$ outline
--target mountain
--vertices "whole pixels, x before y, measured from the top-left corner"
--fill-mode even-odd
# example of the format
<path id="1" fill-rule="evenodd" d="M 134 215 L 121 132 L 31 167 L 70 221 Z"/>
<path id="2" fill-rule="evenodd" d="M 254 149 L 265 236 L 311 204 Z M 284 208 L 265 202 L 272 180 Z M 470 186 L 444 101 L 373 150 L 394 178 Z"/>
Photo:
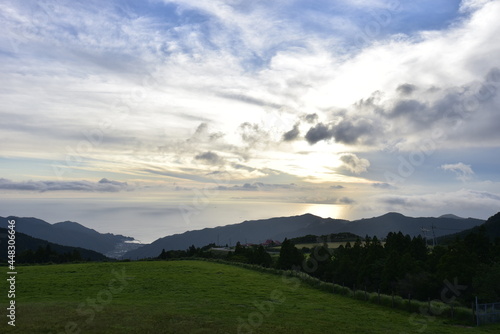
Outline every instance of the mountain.
<path id="1" fill-rule="evenodd" d="M 286 237 L 295 237 L 302 236 L 302 230 L 315 231 L 307 234 L 316 234 L 320 235 L 328 233 L 322 233 L 325 225 L 334 225 L 339 228 L 348 221 L 331 219 L 327 222 L 322 218 L 309 214 L 290 217 L 283 217 L 251 221 L 245 221 L 241 223 L 219 227 L 202 229 L 164 237 L 157 240 L 152 243 L 126 253 L 122 258 L 137 259 L 158 256 L 163 249 L 168 250 L 173 250 L 186 249 L 192 245 L 199 247 L 212 243 L 220 245 L 234 245 L 239 241 L 242 243 L 261 243 L 269 239 L 276 240 L 282 240 Z"/>
<path id="2" fill-rule="evenodd" d="M 484 220 L 471 218 L 463 219 L 459 219 L 448 217 L 416 217 L 408 217 L 398 213 L 391 212 L 381 216 L 365 219 L 357 220 L 350 223 L 348 232 L 363 236 L 367 235 L 371 236 L 375 235 L 379 238 L 385 238 L 389 232 L 396 232 L 400 231 L 404 234 L 408 234 L 413 237 L 414 236 L 421 235 L 428 238 L 437 237 L 464 230 L 484 223 Z M 423 229 L 428 231 L 421 231 Z"/>
<path id="3" fill-rule="evenodd" d="M 118 257 L 127 251 L 137 247 L 140 245 L 129 243 L 135 239 L 121 235 L 115 235 L 110 233 L 102 234 L 92 229 L 85 227 L 78 223 L 69 221 L 53 224 L 47 222 L 37 218 L 15 217 L 11 216 L 6 218 L 0 216 L 0 228 L 7 228 L 8 220 L 16 220 L 16 231 L 27 234 L 27 235 L 61 245 L 84 248 L 96 251 L 110 257 Z"/>
<path id="4" fill-rule="evenodd" d="M 447 234 L 451 231 L 461 231 L 482 224 L 483 220 L 470 218 L 466 219 L 423 217 L 418 218 L 408 217 L 398 213 L 388 213 L 383 216 L 351 221 L 327 218 L 323 218 L 309 214 L 299 216 L 275 218 L 242 222 L 242 223 L 182 233 L 161 238 L 152 243 L 126 253 L 122 258 L 137 259 L 158 256 L 162 250 L 183 250 L 192 245 L 199 247 L 212 243 L 223 245 L 227 244 L 232 245 L 239 241 L 243 243 L 261 243 L 268 239 L 281 241 L 285 238 L 291 238 L 309 235 L 324 235 L 335 233 L 349 232 L 358 235 L 376 236 L 381 239 L 386 237 L 389 232 L 400 232 L 414 236 L 423 234 L 422 227 L 429 230 L 427 237 L 431 237 L 433 232 L 436 237 Z"/>
<path id="5" fill-rule="evenodd" d="M 102 254 L 95 251 L 77 247 L 64 246 L 46 241 L 41 239 L 31 237 L 31 236 L 16 231 L 16 236 L 15 240 L 16 252 L 18 256 L 25 251 L 29 250 L 36 252 L 41 247 L 45 249 L 48 245 L 52 251 L 61 255 L 66 253 L 70 254 L 77 250 L 83 260 L 100 261 L 111 260 Z M 0 227 L 0 261 L 7 261 L 7 252 L 8 230 Z"/>
<path id="6" fill-rule="evenodd" d="M 438 239 L 439 244 L 447 244 L 454 241 L 457 238 L 462 239 L 466 236 L 471 233 L 477 233 L 481 232 L 486 234 L 485 235 L 489 237 L 492 242 L 497 238 L 500 238 L 500 211 L 498 213 L 492 216 L 485 222 L 481 225 L 456 233 L 444 236 Z"/>
<path id="7" fill-rule="evenodd" d="M 465 219 L 465 218 L 457 216 L 453 214 L 445 214 L 443 215 L 442 215 L 438 218 L 446 218 L 461 219 Z"/>

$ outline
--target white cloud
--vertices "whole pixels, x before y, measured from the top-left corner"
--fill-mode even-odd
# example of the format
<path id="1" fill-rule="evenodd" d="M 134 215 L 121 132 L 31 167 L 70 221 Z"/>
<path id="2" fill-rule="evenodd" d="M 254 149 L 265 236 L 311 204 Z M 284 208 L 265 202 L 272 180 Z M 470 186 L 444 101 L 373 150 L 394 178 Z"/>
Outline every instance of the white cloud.
<path id="1" fill-rule="evenodd" d="M 468 12 L 472 11 L 477 10 L 485 6 L 488 3 L 493 1 L 491 0 L 463 0 L 460 4 L 460 11 L 463 12 Z"/>
<path id="2" fill-rule="evenodd" d="M 84 180 L 80 181 L 33 181 L 17 182 L 2 178 L 0 178 L 0 189 L 19 191 L 29 191 L 46 192 L 61 191 L 96 192 L 116 192 L 129 190 L 133 189 L 125 182 L 114 181 L 104 178 L 97 182 L 93 182 Z"/>
<path id="3" fill-rule="evenodd" d="M 431 212 L 434 214 L 445 211 L 468 217 L 473 213 L 480 217 L 484 217 L 492 214 L 498 211 L 498 207 L 500 207 L 500 195 L 489 192 L 466 189 L 462 189 L 457 191 L 432 193 L 416 195 L 391 195 L 379 197 L 378 202 L 385 205 L 387 210 L 406 210 L 422 214 L 422 213 Z"/>
<path id="4" fill-rule="evenodd" d="M 356 155 L 351 153 L 347 153 L 340 156 L 340 160 L 343 162 L 343 167 L 352 172 L 356 174 L 359 174 L 367 171 L 369 166 L 370 166 L 370 162 L 366 159 L 362 158 L 360 158 Z"/>
<path id="5" fill-rule="evenodd" d="M 500 79 L 489 80 L 487 74 L 500 59 L 500 24 L 496 14 L 500 9 L 500 1 L 468 1 L 461 5 L 476 8 L 441 31 L 425 31 L 410 35 L 379 35 L 371 45 L 353 50 L 351 36 L 346 31 L 356 29 L 356 22 L 349 17 L 332 17 L 332 22 L 322 21 L 331 13 L 309 8 L 299 15 L 291 11 L 287 1 L 260 2 L 179 0 L 165 2 L 178 7 L 167 20 L 148 12 L 140 16 L 131 9 L 106 2 L 91 2 L 74 6 L 59 2 L 54 15 L 36 16 L 20 2 L 5 2 L 0 7 L 5 34 L 0 34 L 3 49 L 9 56 L 0 54 L 2 117 L 0 139 L 6 144 L 2 153 L 7 156 L 65 160 L 86 138 L 83 132 L 99 130 L 103 121 L 110 120 L 112 125 L 101 132 L 102 142 L 80 156 L 85 162 L 75 173 L 98 170 L 140 173 L 144 170 L 166 170 L 170 175 L 197 176 L 213 172 L 223 161 L 238 180 L 269 177 L 263 170 L 267 167 L 298 178 L 337 182 L 345 177 L 341 172 L 360 174 L 369 170 L 370 162 L 353 154 L 342 154 L 340 163 L 332 152 L 374 152 L 385 145 L 397 143 L 400 150 L 411 150 L 423 139 L 434 139 L 436 147 L 499 145 L 498 94 L 477 95 L 481 83 L 498 92 Z M 348 7 L 383 8 L 382 1 L 346 2 Z M 311 129 L 317 128 L 311 146 L 301 138 Z M 450 116 L 446 112 L 466 104 L 465 113 Z M 285 132 L 295 141 L 281 143 Z M 431 137 L 437 129 L 443 134 L 439 138 Z M 244 162 L 247 169 L 232 168 Z M 412 94 L 401 94 L 401 87 Z"/>
<path id="6" fill-rule="evenodd" d="M 460 163 L 452 164 L 445 164 L 440 167 L 442 169 L 446 171 L 450 171 L 456 174 L 457 179 L 464 182 L 468 180 L 474 175 L 474 171 L 472 169 L 470 165 L 462 164 L 464 163 L 458 162 Z"/>

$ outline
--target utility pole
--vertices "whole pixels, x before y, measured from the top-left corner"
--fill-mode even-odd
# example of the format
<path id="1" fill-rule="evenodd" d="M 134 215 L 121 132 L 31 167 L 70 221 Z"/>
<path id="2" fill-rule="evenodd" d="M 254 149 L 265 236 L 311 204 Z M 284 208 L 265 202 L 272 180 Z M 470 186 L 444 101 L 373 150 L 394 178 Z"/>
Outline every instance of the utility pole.
<path id="1" fill-rule="evenodd" d="M 434 223 L 432 223 L 431 229 L 432 227 L 433 241 L 433 247 L 437 246 L 436 245 L 435 229 Z"/>
<path id="2" fill-rule="evenodd" d="M 431 231 L 429 229 L 425 229 L 422 224 L 421 230 L 423 233 L 426 246 L 428 246 L 427 233 L 427 232 Z"/>

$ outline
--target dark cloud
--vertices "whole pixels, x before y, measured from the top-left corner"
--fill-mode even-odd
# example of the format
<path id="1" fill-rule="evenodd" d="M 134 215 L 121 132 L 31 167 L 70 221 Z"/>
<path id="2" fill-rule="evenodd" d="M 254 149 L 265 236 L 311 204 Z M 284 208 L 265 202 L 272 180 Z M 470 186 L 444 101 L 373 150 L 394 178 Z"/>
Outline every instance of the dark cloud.
<path id="1" fill-rule="evenodd" d="M 340 189 L 344 189 L 345 187 L 341 185 L 333 185 L 329 187 L 331 188 L 329 189 L 333 189 L 337 190 Z"/>
<path id="2" fill-rule="evenodd" d="M 313 114 L 308 114 L 303 116 L 302 119 L 308 123 L 311 124 L 313 124 L 317 122 L 319 118 L 317 114 L 315 113 L 311 113 Z"/>
<path id="3" fill-rule="evenodd" d="M 418 118 L 424 115 L 425 110 L 429 107 L 425 104 L 416 100 L 401 100 L 396 103 L 392 109 L 387 115 L 390 118 L 395 118 L 399 117 L 408 116 L 414 119 Z"/>
<path id="4" fill-rule="evenodd" d="M 390 197 L 384 198 L 380 201 L 386 204 L 398 206 L 403 206 L 405 207 L 410 206 L 410 203 L 408 199 L 403 197 L 398 197 L 392 196 L 394 197 Z"/>
<path id="5" fill-rule="evenodd" d="M 292 141 L 298 138 L 298 137 L 300 133 L 299 128 L 299 124 L 295 124 L 292 130 L 289 131 L 283 134 L 283 140 L 286 141 Z"/>
<path id="6" fill-rule="evenodd" d="M 353 121 L 346 119 L 342 120 L 336 124 L 331 123 L 327 125 L 320 123 L 309 129 L 305 137 L 308 142 L 312 145 L 322 140 L 328 140 L 333 138 L 337 143 L 352 144 L 357 144 L 362 142 L 372 144 L 374 136 L 376 132 L 374 127 L 371 121 L 363 118 Z"/>
<path id="7" fill-rule="evenodd" d="M 195 158 L 196 160 L 200 160 L 211 164 L 218 164 L 223 162 L 223 159 L 217 154 L 213 152 L 209 151 L 210 152 L 206 152 L 196 155 Z"/>
<path id="8" fill-rule="evenodd" d="M 494 84 L 499 84 L 500 82 L 500 69 L 496 67 L 493 67 L 488 73 L 486 76 L 486 82 Z"/>
<path id="9" fill-rule="evenodd" d="M 309 144 L 313 145 L 322 140 L 326 140 L 330 139 L 334 136 L 333 135 L 330 128 L 322 123 L 319 123 L 315 126 L 310 128 L 308 132 L 306 133 L 305 137 Z"/>
<path id="10" fill-rule="evenodd" d="M 356 203 L 356 201 L 350 198 L 346 197 L 339 198 L 337 202 L 341 204 L 352 204 Z"/>
<path id="11" fill-rule="evenodd" d="M 419 131 L 435 128 L 448 132 L 448 130 L 465 122 L 469 125 L 468 131 L 460 132 L 458 136 L 469 143 L 478 142 L 478 138 L 493 138 L 499 133 L 490 126 L 497 121 L 498 92 L 500 91 L 500 70 L 493 67 L 481 81 L 477 81 L 461 86 L 457 86 L 444 89 L 437 87 L 420 91 L 421 95 L 418 100 L 414 93 L 411 99 L 405 98 L 411 94 L 400 94 L 401 98 L 395 100 L 389 105 L 378 105 L 371 108 L 374 112 L 393 122 L 400 121 L 394 129 L 402 128 L 398 125 L 404 126 L 406 135 L 410 131 Z M 404 84 L 397 88 L 402 93 L 417 90 Z M 455 137 L 455 133 L 450 133 L 448 139 L 454 142 L 458 142 Z"/>
<path id="12" fill-rule="evenodd" d="M 249 96 L 241 94 L 221 93 L 223 94 L 218 94 L 218 96 L 225 98 L 242 102 L 263 107 L 268 107 L 276 109 L 280 109 L 282 106 L 274 103 L 259 99 Z"/>
<path id="13" fill-rule="evenodd" d="M 364 119 L 360 119 L 355 122 L 352 122 L 348 120 L 344 120 L 339 123 L 332 128 L 332 133 L 334 138 L 336 142 L 347 144 L 355 144 L 359 142 L 362 137 L 370 137 L 374 132 L 374 128 L 370 121 Z"/>
<path id="14" fill-rule="evenodd" d="M 415 91 L 418 89 L 416 85 L 406 83 L 406 84 L 399 85 L 396 90 L 403 95 L 410 95 Z"/>
<path id="15" fill-rule="evenodd" d="M 2 178 L 0 180 L 0 189 L 24 191 L 37 191 L 41 192 L 54 191 L 72 191 L 95 192 L 117 192 L 131 189 L 126 182 L 113 181 L 104 178 L 97 182 L 83 181 L 31 181 L 17 182 Z"/>

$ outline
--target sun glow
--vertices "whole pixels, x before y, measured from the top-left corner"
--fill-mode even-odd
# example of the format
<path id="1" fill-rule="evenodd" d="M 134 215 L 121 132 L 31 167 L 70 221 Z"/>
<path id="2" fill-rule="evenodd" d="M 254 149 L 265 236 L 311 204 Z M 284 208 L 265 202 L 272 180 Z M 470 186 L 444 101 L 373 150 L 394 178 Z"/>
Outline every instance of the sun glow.
<path id="1" fill-rule="evenodd" d="M 309 204 L 305 206 L 306 212 L 323 218 L 346 219 L 345 214 L 346 216 L 347 210 L 346 205 L 328 204 Z"/>

